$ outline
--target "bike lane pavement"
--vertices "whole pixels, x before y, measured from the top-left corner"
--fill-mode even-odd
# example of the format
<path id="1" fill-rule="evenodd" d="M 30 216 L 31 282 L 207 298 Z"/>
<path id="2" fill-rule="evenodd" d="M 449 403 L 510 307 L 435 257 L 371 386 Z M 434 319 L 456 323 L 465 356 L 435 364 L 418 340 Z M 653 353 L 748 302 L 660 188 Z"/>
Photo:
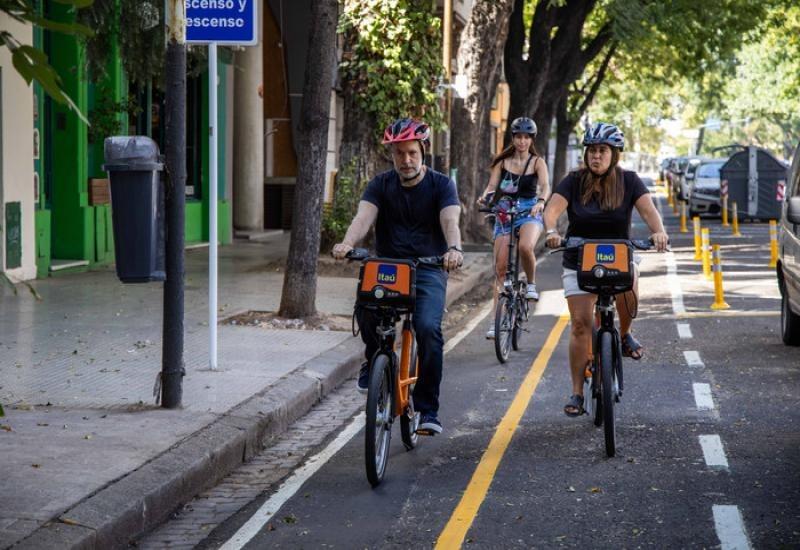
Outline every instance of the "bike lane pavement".
<path id="1" fill-rule="evenodd" d="M 0 548 L 98 547 L 120 546 L 166 519 L 173 510 L 250 457 L 357 369 L 363 350 L 349 332 L 281 330 L 224 325 L 220 327 L 220 369 L 212 372 L 207 367 L 206 252 L 199 250 L 187 252 L 186 326 L 186 368 L 183 409 L 165 411 L 152 403 L 153 380 L 160 369 L 161 285 L 123 286 L 106 270 L 34 282 L 42 301 L 26 294 L 2 296 L 4 314 L 0 337 L 6 352 L 0 362 L 0 395 L 7 417 L 0 419 L 3 452 L 0 467 L 4 493 L 14 496 L 0 501 Z M 247 310 L 276 310 L 283 276 L 275 270 L 288 242 L 255 245 L 240 243 L 220 249 L 220 317 Z M 318 307 L 322 312 L 350 315 L 356 279 L 346 277 L 320 277 Z M 447 298 L 449 304 L 491 271 L 491 261 L 486 253 L 469 253 L 463 273 L 452 276 Z"/>

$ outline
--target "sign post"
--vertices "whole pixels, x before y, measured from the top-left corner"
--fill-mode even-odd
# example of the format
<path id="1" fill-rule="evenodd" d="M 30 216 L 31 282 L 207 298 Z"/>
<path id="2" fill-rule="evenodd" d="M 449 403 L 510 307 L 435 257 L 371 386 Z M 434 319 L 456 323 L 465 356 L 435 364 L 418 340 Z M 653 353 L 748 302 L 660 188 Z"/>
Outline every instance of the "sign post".
<path id="1" fill-rule="evenodd" d="M 209 367 L 214 371 L 217 367 L 218 259 L 218 94 L 217 44 L 245 46 L 258 44 L 257 0 L 186 0 L 186 21 L 187 43 L 198 44 L 208 44 L 209 119 L 209 238 Z"/>

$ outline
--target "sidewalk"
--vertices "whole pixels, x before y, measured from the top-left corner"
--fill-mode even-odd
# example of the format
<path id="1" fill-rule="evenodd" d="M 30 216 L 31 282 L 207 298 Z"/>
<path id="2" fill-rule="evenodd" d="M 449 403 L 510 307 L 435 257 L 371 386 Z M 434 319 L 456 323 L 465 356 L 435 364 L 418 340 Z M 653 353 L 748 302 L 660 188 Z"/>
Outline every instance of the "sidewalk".
<path id="1" fill-rule="evenodd" d="M 207 335 L 207 249 L 194 249 L 186 254 L 185 335 L 186 376 L 183 385 L 183 409 L 165 410 L 154 404 L 153 387 L 161 365 L 162 284 L 120 285 L 111 269 L 36 281 L 40 302 L 21 285 L 16 296 L 6 287 L 0 294 L 0 400 L 8 416 L 0 419 L 0 487 L 0 548 L 103 548 L 127 546 L 129 539 L 159 524 L 181 503 L 213 484 L 303 414 L 326 393 L 354 374 L 361 360 L 362 346 L 349 332 L 289 330 L 219 325 L 219 370 L 209 371 Z M 240 242 L 220 249 L 220 318 L 249 310 L 276 311 L 284 275 L 275 268 L 288 249 L 288 235 L 263 242 Z M 317 307 L 322 313 L 351 315 L 356 282 L 353 278 L 324 276 L 318 280 Z M 451 276 L 448 288 L 448 305 L 468 291 L 493 269 L 489 253 L 466 253 L 464 272 Z"/>

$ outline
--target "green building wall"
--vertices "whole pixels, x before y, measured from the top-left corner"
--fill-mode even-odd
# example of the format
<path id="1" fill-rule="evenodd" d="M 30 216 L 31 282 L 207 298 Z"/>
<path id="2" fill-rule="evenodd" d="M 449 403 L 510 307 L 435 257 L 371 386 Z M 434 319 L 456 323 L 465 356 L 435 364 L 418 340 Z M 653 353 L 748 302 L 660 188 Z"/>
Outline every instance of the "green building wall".
<path id="1" fill-rule="evenodd" d="M 37 260 L 37 277 L 48 277 L 53 259 L 83 260 L 89 262 L 89 267 L 114 261 L 113 231 L 110 205 L 89 205 L 89 178 L 103 178 L 103 142 L 89 143 L 86 125 L 67 107 L 51 101 L 52 117 L 45 121 L 45 99 L 42 90 L 37 86 L 38 127 L 40 132 L 40 159 L 34 163 L 40 178 L 40 194 L 35 215 Z M 115 42 L 105 81 L 99 86 L 89 83 L 86 75 L 83 48 L 74 37 L 57 33 L 49 33 L 51 64 L 61 76 L 64 89 L 84 114 L 92 111 L 99 88 L 112 93 L 115 101 L 126 100 L 128 87 L 122 66 L 118 47 Z M 222 55 L 218 69 L 219 85 L 218 239 L 223 245 L 232 242 L 230 198 L 225 196 L 226 172 L 225 144 L 228 131 L 225 106 L 229 98 L 226 74 L 232 60 Z M 186 206 L 186 244 L 209 241 L 209 195 L 206 182 L 210 181 L 208 138 L 201 140 L 202 154 L 202 199 L 188 199 Z M 52 2 L 49 17 L 57 21 L 74 21 L 74 14 L 65 6 Z M 203 77 L 202 129 L 208 128 L 208 72 Z M 47 143 L 51 144 L 51 170 L 47 170 L 44 155 Z M 44 43 L 43 30 L 35 29 L 35 43 L 41 47 Z M 121 113 L 122 133 L 128 133 L 127 116 Z M 50 177 L 51 196 L 46 196 L 46 177 Z"/>

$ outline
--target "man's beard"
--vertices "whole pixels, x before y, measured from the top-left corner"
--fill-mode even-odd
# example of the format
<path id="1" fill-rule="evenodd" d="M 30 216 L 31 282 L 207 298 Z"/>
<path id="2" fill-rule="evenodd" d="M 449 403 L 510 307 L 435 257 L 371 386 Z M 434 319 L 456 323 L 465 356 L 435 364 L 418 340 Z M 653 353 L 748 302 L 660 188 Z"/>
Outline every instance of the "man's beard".
<path id="1" fill-rule="evenodd" d="M 412 176 L 408 177 L 404 176 L 401 172 L 400 175 L 402 181 L 406 182 L 411 181 L 415 179 L 421 174 L 422 168 L 421 166 Z"/>

